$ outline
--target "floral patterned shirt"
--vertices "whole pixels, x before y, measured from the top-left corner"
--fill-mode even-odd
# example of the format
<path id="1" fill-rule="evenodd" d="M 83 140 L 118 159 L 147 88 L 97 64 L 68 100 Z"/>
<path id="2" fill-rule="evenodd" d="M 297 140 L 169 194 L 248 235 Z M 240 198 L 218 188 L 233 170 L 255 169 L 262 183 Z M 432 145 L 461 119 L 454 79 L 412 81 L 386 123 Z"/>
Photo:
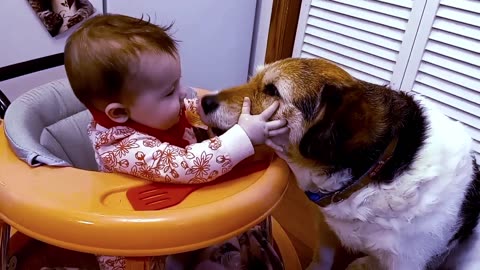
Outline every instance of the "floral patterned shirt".
<path id="1" fill-rule="evenodd" d="M 93 120 L 88 127 L 88 133 L 94 147 L 96 158 L 100 171 L 109 172 L 118 172 L 133 175 L 145 179 L 158 182 L 191 184 L 209 182 L 226 173 L 242 160 L 254 154 L 254 148 L 245 132 L 240 126 L 236 125 L 220 136 L 211 138 L 198 143 L 192 127 L 184 129 L 183 138 L 191 144 L 183 148 L 160 140 L 155 137 L 138 131 L 128 126 L 116 126 L 109 128 L 103 127 Z M 186 100 L 186 117 L 192 126 L 205 126 L 200 122 L 196 109 L 196 99 Z"/>

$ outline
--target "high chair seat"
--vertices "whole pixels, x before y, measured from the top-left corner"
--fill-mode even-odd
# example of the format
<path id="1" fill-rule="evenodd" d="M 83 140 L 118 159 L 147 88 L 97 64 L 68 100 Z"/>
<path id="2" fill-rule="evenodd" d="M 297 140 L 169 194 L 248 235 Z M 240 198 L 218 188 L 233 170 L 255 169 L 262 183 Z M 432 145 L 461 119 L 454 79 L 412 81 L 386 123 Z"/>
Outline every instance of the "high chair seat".
<path id="1" fill-rule="evenodd" d="M 255 157 L 272 159 L 268 168 L 244 177 L 202 188 L 194 192 L 181 203 L 173 207 L 158 211 L 133 211 L 125 194 L 127 189 L 148 183 L 137 178 L 119 174 L 110 174 L 70 167 L 71 162 L 60 163 L 55 166 L 33 166 L 43 159 L 33 158 L 20 160 L 18 156 L 18 145 L 10 145 L 5 134 L 4 124 L 0 124 L 0 218 L 24 234 L 44 242 L 68 249 L 95 254 L 133 256 L 165 255 L 193 250 L 219 243 L 248 229 L 264 220 L 280 201 L 287 188 L 289 176 L 288 166 L 269 152 L 260 152 Z M 51 153 L 37 153 L 29 157 L 52 154 Z M 18 124 L 35 125 L 32 121 L 26 123 Z M 35 137 L 43 132 L 37 130 Z"/>

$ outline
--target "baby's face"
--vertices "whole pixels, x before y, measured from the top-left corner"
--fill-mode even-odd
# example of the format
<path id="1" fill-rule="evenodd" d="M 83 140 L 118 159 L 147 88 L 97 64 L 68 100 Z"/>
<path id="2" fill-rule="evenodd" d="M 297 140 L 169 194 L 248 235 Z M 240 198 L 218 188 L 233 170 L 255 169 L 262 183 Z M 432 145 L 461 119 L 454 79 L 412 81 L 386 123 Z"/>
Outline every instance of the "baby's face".
<path id="1" fill-rule="evenodd" d="M 183 107 L 183 103 L 186 93 L 180 82 L 181 72 L 180 59 L 164 53 L 162 54 L 150 54 L 140 57 L 139 67 L 134 71 L 126 85 L 129 92 L 136 96 L 135 100 L 127 107 L 130 119 L 147 126 L 153 128 L 165 130 L 178 123 L 180 114 Z"/>

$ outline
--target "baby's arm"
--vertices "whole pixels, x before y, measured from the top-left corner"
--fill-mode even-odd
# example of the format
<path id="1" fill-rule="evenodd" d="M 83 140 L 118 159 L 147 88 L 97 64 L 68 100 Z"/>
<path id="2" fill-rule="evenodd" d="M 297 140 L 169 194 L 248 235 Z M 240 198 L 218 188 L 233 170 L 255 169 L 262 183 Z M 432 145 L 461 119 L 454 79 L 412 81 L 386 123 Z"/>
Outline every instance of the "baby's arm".
<path id="1" fill-rule="evenodd" d="M 141 133 L 135 132 L 113 145 L 105 145 L 97 147 L 97 153 L 105 170 L 111 172 L 119 172 L 137 176 L 141 178 L 153 181 L 173 183 L 194 183 L 209 182 L 226 173 L 242 160 L 254 154 L 254 149 L 247 135 L 240 126 L 236 125 L 222 135 L 199 143 L 192 144 L 184 148 L 175 146 L 168 143 L 162 142 L 155 138 Z M 97 136 L 97 141 L 101 140 L 101 136 Z M 120 128 L 115 132 L 121 132 Z"/>

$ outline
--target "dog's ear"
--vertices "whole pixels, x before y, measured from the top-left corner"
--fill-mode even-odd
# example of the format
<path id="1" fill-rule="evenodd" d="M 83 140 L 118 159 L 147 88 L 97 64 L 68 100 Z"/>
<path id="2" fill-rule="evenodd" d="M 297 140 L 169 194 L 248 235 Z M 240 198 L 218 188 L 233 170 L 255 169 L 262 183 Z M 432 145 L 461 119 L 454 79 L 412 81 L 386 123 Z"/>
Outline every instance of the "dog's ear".
<path id="1" fill-rule="evenodd" d="M 322 90 L 318 104 L 317 114 L 323 114 L 313 121 L 316 122 L 309 128 L 300 141 L 299 148 L 300 152 L 304 157 L 322 162 L 330 162 L 338 160 L 341 153 L 341 149 L 348 136 L 347 132 L 342 126 L 341 122 L 337 121 L 337 113 L 342 103 L 344 89 L 333 85 L 325 85 Z"/>

